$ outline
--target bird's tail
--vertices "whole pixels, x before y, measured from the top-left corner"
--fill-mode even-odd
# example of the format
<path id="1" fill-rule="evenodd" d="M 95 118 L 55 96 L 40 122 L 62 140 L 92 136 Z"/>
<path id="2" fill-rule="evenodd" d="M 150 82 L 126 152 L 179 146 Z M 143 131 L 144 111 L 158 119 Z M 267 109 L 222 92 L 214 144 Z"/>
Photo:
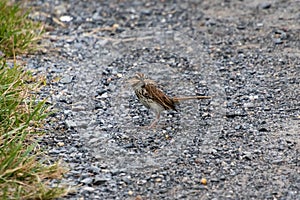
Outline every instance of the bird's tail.
<path id="1" fill-rule="evenodd" d="M 181 101 L 189 100 L 198 99 L 210 99 L 213 97 L 209 96 L 186 96 L 184 97 L 174 97 L 172 98 L 175 103 L 177 103 Z"/>

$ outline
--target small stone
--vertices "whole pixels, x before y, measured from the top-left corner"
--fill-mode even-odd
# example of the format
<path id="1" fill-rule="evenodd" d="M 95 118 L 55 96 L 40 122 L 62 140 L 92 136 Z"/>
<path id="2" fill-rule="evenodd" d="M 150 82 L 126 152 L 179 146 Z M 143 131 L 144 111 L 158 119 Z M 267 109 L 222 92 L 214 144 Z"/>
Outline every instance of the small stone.
<path id="1" fill-rule="evenodd" d="M 269 132 L 269 130 L 265 127 L 261 127 L 257 130 L 260 132 Z"/>
<path id="2" fill-rule="evenodd" d="M 282 44 L 283 42 L 281 38 L 272 38 L 274 43 L 277 44 Z"/>
<path id="3" fill-rule="evenodd" d="M 143 200 L 142 196 L 138 195 L 135 197 L 135 200 Z"/>
<path id="4" fill-rule="evenodd" d="M 264 9 L 269 9 L 271 7 L 271 3 L 267 2 L 264 2 L 259 4 L 259 8 Z"/>
<path id="5" fill-rule="evenodd" d="M 61 147 L 65 145 L 64 142 L 58 142 L 57 145 Z"/>
<path id="6" fill-rule="evenodd" d="M 219 182 L 219 179 L 215 178 L 211 178 L 210 181 L 213 182 Z"/>
<path id="7" fill-rule="evenodd" d="M 152 11 L 151 9 L 143 9 L 142 11 L 141 9 L 141 14 L 146 15 L 151 15 Z"/>
<path id="8" fill-rule="evenodd" d="M 99 168 L 95 166 L 91 166 L 90 168 L 90 172 L 91 171 L 96 174 L 98 174 L 100 172 L 100 168 Z"/>
<path id="9" fill-rule="evenodd" d="M 65 22 L 69 22 L 73 20 L 73 17 L 65 15 L 66 16 L 62 16 L 58 19 L 60 19 L 60 21 Z"/>
<path id="10" fill-rule="evenodd" d="M 92 187 L 91 187 L 85 186 L 87 187 L 83 187 L 82 189 L 89 192 L 94 192 L 96 190 Z"/>
<path id="11" fill-rule="evenodd" d="M 59 82 L 63 84 L 68 84 L 72 82 L 74 77 L 72 76 L 67 75 L 63 77 Z"/>
<path id="12" fill-rule="evenodd" d="M 255 105 L 251 102 L 247 102 L 249 103 L 244 103 L 244 107 L 247 108 L 253 108 L 254 106 Z"/>
<path id="13" fill-rule="evenodd" d="M 241 24 L 237 26 L 237 29 L 242 30 L 246 29 L 247 26 L 245 24 Z"/>
<path id="14" fill-rule="evenodd" d="M 104 93 L 99 97 L 102 98 L 108 98 L 108 93 L 106 92 Z"/>
<path id="15" fill-rule="evenodd" d="M 206 178 L 202 178 L 200 182 L 202 183 L 200 184 L 207 185 L 207 179 Z"/>
<path id="16" fill-rule="evenodd" d="M 276 159 L 278 160 L 273 160 L 272 163 L 275 164 L 280 164 L 284 162 L 282 159 Z"/>
<path id="17" fill-rule="evenodd" d="M 72 111 L 79 112 L 77 111 L 82 111 L 86 110 L 85 106 L 81 105 L 74 105 L 76 106 L 72 106 Z"/>
<path id="18" fill-rule="evenodd" d="M 249 99 L 253 101 L 253 100 L 257 100 L 259 98 L 258 95 L 253 95 L 249 96 Z"/>
<path id="19" fill-rule="evenodd" d="M 247 151 L 243 152 L 244 158 L 248 158 L 246 159 L 252 160 L 252 153 L 250 152 L 245 152 Z"/>
<path id="20" fill-rule="evenodd" d="M 51 154 L 60 154 L 61 152 L 62 151 L 55 149 L 50 150 L 48 153 Z"/>
<path id="21" fill-rule="evenodd" d="M 65 122 L 67 127 L 69 128 L 73 128 L 77 126 L 77 125 L 74 121 L 70 120 L 66 120 Z"/>
<path id="22" fill-rule="evenodd" d="M 93 181 L 93 179 L 89 177 L 86 178 L 80 181 L 82 183 L 87 184 L 91 184 Z"/>
<path id="23" fill-rule="evenodd" d="M 76 176 L 80 175 L 82 172 L 80 171 L 75 170 L 72 170 L 68 172 Z"/>
<path id="24" fill-rule="evenodd" d="M 156 177 L 155 182 L 162 182 L 162 179 L 161 178 L 157 178 Z"/>
<path id="25" fill-rule="evenodd" d="M 123 75 L 119 73 L 118 72 L 116 76 L 119 78 L 122 78 L 123 76 Z"/>
<path id="26" fill-rule="evenodd" d="M 142 185 L 148 182 L 146 181 L 148 180 L 138 180 L 137 183 L 138 185 Z"/>
<path id="27" fill-rule="evenodd" d="M 109 180 L 109 178 L 102 176 L 96 176 L 94 182 L 95 185 L 99 185 L 103 184 Z"/>

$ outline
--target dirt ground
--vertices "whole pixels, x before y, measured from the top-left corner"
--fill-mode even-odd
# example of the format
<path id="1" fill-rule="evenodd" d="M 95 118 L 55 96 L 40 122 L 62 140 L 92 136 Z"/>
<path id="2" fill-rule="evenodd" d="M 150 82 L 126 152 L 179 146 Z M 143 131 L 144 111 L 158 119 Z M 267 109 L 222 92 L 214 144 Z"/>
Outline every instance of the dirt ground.
<path id="1" fill-rule="evenodd" d="M 67 199 L 300 199 L 300 137 L 299 133 L 300 113 L 300 58 L 300 1 L 271 1 L 248 0 L 232 1 L 228 0 L 218 1 L 145 1 L 48 1 L 29 1 L 35 12 L 31 17 L 44 22 L 49 30 L 41 45 L 46 47 L 43 53 L 28 58 L 28 67 L 47 75 L 49 86 L 43 92 L 58 111 L 49 121 L 48 133 L 41 144 L 45 146 L 52 160 L 61 159 L 71 168 L 63 182 L 70 185 L 80 185 L 76 191 L 67 195 Z M 212 100 L 185 102 L 178 107 L 179 112 L 164 112 L 157 128 L 150 130 L 142 128 L 150 123 L 154 115 L 141 105 L 126 81 L 137 72 L 145 73 L 159 84 L 168 95 L 212 95 Z M 205 178 L 208 184 L 202 183 Z"/>

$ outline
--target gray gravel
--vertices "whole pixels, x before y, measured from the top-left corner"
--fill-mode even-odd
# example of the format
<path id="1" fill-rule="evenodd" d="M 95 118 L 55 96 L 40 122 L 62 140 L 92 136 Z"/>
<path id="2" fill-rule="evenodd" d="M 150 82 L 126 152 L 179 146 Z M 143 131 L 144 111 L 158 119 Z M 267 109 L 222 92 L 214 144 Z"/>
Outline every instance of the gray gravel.
<path id="1" fill-rule="evenodd" d="M 62 182 L 77 188 L 63 199 L 285 199 L 300 199 L 300 137 L 299 133 L 300 115 L 300 68 L 299 1 L 181 1 L 177 3 L 162 1 L 61 1 L 27 1 L 34 9 L 31 18 L 45 22 L 48 31 L 41 44 L 45 48 L 38 54 L 27 58 L 29 68 L 47 76 L 48 85 L 41 93 L 57 111 L 47 122 L 47 133 L 41 142 L 51 160 L 61 159 L 70 169 Z M 184 102 L 179 107 L 179 112 L 165 112 L 157 128 L 151 131 L 142 128 L 150 123 L 154 116 L 138 102 L 126 80 L 137 72 L 143 72 L 159 83 L 169 95 L 213 95 L 213 100 Z M 202 178 L 207 179 L 207 186 L 201 183 Z"/>

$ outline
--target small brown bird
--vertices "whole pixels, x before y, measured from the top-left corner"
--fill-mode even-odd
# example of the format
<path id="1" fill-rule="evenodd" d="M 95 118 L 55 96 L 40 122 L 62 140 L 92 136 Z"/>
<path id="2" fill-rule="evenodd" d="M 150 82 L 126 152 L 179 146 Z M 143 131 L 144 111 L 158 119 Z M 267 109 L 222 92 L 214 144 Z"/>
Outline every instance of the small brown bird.
<path id="1" fill-rule="evenodd" d="M 150 109 L 155 113 L 156 117 L 157 118 L 153 121 L 149 127 L 149 129 L 154 127 L 157 123 L 159 121 L 160 115 L 162 111 L 171 109 L 177 111 L 175 105 L 181 101 L 195 99 L 209 99 L 212 97 L 208 96 L 197 96 L 175 97 L 170 97 L 165 94 L 159 89 L 157 88 L 156 83 L 152 80 L 147 78 L 144 74 L 140 73 L 137 73 L 133 78 L 129 80 L 129 82 L 134 90 L 136 95 L 142 104 L 149 109 Z"/>

